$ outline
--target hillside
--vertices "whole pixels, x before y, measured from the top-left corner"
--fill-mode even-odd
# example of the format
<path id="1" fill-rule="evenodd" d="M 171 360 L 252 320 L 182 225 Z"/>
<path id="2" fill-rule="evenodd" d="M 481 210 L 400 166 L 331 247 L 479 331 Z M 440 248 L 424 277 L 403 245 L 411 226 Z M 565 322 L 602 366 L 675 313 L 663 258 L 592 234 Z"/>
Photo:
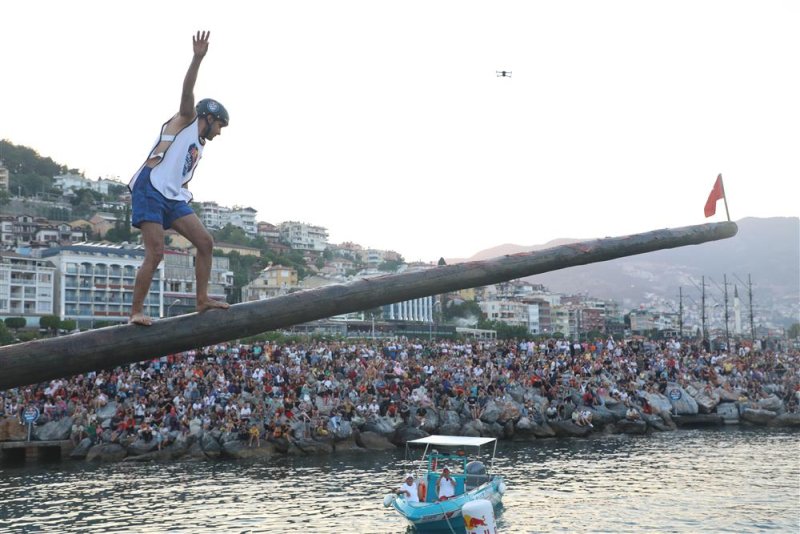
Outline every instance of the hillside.
<path id="1" fill-rule="evenodd" d="M 706 276 L 709 286 L 708 291 L 721 292 L 714 284 L 722 285 L 723 275 L 727 274 L 729 283 L 738 285 L 740 293 L 744 290 L 743 285 L 734 275 L 746 283 L 750 274 L 757 298 L 765 305 L 796 305 L 800 300 L 800 217 L 776 217 L 772 218 L 747 218 L 737 221 L 739 232 L 734 238 L 695 246 L 661 251 L 533 276 L 526 279 L 534 283 L 540 283 L 557 292 L 584 292 L 602 298 L 610 298 L 635 305 L 644 301 L 647 292 L 677 300 L 678 288 L 683 287 L 684 294 L 699 293 L 691 281 L 699 284 L 700 276 Z M 473 261 L 501 255 L 548 248 L 562 244 L 587 240 L 561 238 L 536 246 L 503 245 L 482 251 L 463 261 Z M 453 264 L 459 260 L 447 260 Z"/>

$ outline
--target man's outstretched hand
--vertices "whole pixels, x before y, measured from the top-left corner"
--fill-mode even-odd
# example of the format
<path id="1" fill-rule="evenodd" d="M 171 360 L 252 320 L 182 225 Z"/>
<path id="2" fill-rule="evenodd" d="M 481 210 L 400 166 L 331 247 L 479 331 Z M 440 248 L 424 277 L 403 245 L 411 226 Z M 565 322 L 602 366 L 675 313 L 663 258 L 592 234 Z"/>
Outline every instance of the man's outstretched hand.
<path id="1" fill-rule="evenodd" d="M 193 36 L 193 48 L 195 56 L 204 57 L 208 49 L 208 42 L 210 35 L 210 31 L 198 31 L 196 35 L 197 36 Z"/>

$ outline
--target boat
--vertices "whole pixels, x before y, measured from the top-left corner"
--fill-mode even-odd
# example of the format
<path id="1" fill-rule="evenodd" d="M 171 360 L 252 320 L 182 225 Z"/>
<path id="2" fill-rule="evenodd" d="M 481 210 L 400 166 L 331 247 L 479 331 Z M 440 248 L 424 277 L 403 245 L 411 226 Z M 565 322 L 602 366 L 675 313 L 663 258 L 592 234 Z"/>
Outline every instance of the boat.
<path id="1" fill-rule="evenodd" d="M 408 502 L 402 494 L 387 494 L 384 498 L 384 506 L 391 506 L 398 512 L 418 531 L 444 530 L 449 531 L 464 530 L 464 521 L 462 517 L 462 507 L 468 502 L 480 499 L 489 501 L 495 509 L 500 506 L 506 487 L 502 476 L 490 475 L 497 447 L 497 438 L 438 435 L 432 435 L 427 437 L 408 441 L 406 445 L 406 458 L 412 448 L 424 447 L 424 451 L 418 465 L 418 485 L 420 502 Z M 442 471 L 447 466 L 456 484 L 455 496 L 445 500 L 439 500 L 436 494 L 436 486 Z M 486 455 L 482 452 L 491 447 L 491 458 L 488 471 L 482 460 Z"/>

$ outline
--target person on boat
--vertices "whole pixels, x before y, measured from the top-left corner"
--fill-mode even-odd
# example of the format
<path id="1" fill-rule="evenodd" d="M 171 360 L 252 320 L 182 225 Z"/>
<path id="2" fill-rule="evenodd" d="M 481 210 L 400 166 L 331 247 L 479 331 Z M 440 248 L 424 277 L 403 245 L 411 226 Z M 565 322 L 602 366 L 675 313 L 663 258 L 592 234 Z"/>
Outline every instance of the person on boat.
<path id="1" fill-rule="evenodd" d="M 408 473 L 405 477 L 404 482 L 399 486 L 398 494 L 403 496 L 408 503 L 419 503 L 419 494 L 417 484 L 412 474 Z"/>
<path id="2" fill-rule="evenodd" d="M 455 496 L 455 489 L 456 483 L 454 479 L 450 477 L 450 472 L 448 467 L 444 467 L 440 476 L 436 483 L 438 499 L 441 501 L 449 499 Z"/>

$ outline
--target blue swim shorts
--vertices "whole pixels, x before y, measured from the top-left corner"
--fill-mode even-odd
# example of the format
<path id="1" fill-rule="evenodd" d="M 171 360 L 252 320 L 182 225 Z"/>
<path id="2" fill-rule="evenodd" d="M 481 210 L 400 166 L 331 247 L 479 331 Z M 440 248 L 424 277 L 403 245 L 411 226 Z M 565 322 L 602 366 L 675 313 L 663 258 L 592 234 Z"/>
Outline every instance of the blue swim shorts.
<path id="1" fill-rule="evenodd" d="M 152 186 L 150 179 L 151 168 L 145 166 L 141 171 L 134 185 L 132 193 L 132 225 L 140 229 L 142 222 L 151 222 L 160 223 L 164 229 L 170 228 L 173 222 L 179 218 L 194 213 L 190 206 L 184 200 L 174 200 L 166 198 Z"/>

